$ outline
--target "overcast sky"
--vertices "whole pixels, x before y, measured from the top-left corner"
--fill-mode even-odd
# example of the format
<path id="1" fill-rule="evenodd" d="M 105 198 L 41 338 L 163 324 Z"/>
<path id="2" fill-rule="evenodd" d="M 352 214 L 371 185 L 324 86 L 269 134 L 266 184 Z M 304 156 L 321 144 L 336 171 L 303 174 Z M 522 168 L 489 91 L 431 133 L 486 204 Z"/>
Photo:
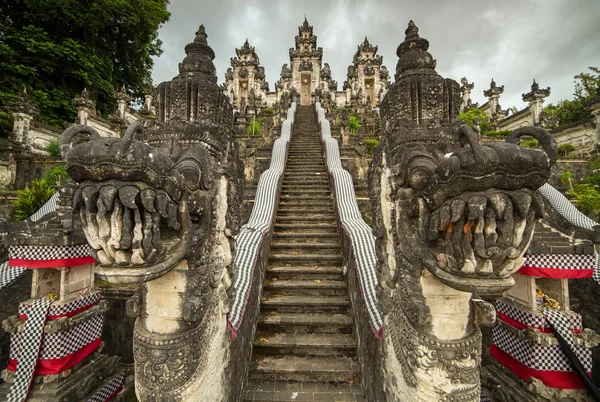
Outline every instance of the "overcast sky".
<path id="1" fill-rule="evenodd" d="M 505 91 L 500 100 L 502 107 L 526 107 L 520 95 L 529 91 L 533 77 L 543 87 L 551 86 L 550 102 L 572 98 L 574 75 L 587 70 L 587 66 L 600 66 L 600 0 L 511 0 L 497 1 L 465 0 L 461 1 L 423 0 L 417 1 L 386 0 L 170 0 L 171 19 L 158 31 L 165 52 L 155 60 L 153 78 L 155 85 L 178 74 L 177 67 L 185 55 L 183 47 L 193 39 L 199 24 L 205 24 L 209 43 L 216 53 L 215 63 L 220 84 L 224 79 L 224 75 L 236 47 L 241 47 L 246 37 L 256 49 L 272 91 L 284 63 L 289 63 L 288 49 L 294 46 L 294 38 L 306 15 L 323 50 L 323 62 L 328 62 L 340 90 L 356 49 L 366 35 L 372 44 L 378 45 L 385 64 L 393 75 L 397 61 L 396 48 L 403 40 L 408 21 L 412 19 L 420 29 L 419 34 L 430 41 L 430 51 L 437 60 L 437 72 L 443 76 L 459 81 L 463 75 L 476 84 L 471 97 L 480 104 L 486 101 L 481 91 L 488 88 L 492 76 L 498 85 L 505 85 Z"/>

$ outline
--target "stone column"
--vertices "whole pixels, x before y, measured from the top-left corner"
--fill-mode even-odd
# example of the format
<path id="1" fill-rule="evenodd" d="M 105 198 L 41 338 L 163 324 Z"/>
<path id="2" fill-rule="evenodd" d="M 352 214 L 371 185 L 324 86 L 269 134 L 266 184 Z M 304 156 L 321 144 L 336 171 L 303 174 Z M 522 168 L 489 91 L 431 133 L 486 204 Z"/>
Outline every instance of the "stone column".
<path id="1" fill-rule="evenodd" d="M 146 87 L 145 92 L 145 98 L 144 105 L 143 109 L 149 113 L 155 114 L 154 113 L 153 100 L 153 96 L 154 88 L 151 84 Z"/>
<path id="2" fill-rule="evenodd" d="M 474 83 L 469 83 L 467 78 L 463 77 L 462 79 L 461 77 L 461 85 L 460 89 L 462 96 L 461 104 L 460 107 L 460 111 L 461 113 L 468 109 L 471 104 L 470 94 L 472 90 L 474 87 Z"/>
<path id="3" fill-rule="evenodd" d="M 90 94 L 85 87 L 80 96 L 74 98 L 73 102 L 77 109 L 78 113 L 77 122 L 83 125 L 88 125 L 88 119 L 90 114 L 93 113 L 96 103 L 90 98 Z"/>
<path id="4" fill-rule="evenodd" d="M 488 100 L 490 108 L 490 116 L 491 120 L 495 120 L 496 116 L 500 109 L 499 99 L 500 95 L 504 92 L 504 85 L 498 87 L 492 78 L 489 89 L 483 91 L 484 95 Z"/>
<path id="5" fill-rule="evenodd" d="M 532 117 L 534 126 L 540 123 L 543 110 L 544 99 L 550 95 L 550 87 L 544 89 L 540 89 L 534 78 L 531 88 L 531 92 L 522 94 L 523 101 L 528 103 L 529 107 Z"/>
<path id="6" fill-rule="evenodd" d="M 13 117 L 14 121 L 13 126 L 13 130 L 11 136 L 14 141 L 26 147 L 32 145 L 28 143 L 28 135 L 30 123 L 35 115 L 40 112 L 33 105 L 25 87 L 24 87 L 17 104 L 13 111 Z"/>
<path id="7" fill-rule="evenodd" d="M 132 98 L 127 94 L 125 86 L 122 86 L 120 91 L 115 92 L 115 98 L 117 102 L 117 115 L 121 120 L 125 121 L 126 117 L 127 107 Z"/>

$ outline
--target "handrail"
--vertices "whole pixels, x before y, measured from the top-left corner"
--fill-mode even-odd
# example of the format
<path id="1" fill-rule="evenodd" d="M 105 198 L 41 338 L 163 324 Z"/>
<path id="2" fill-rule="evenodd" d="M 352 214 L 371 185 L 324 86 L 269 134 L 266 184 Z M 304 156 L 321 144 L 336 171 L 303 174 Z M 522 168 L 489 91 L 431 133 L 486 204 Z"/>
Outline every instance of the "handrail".
<path id="1" fill-rule="evenodd" d="M 345 233 L 349 237 L 352 246 L 354 263 L 357 270 L 361 295 L 365 304 L 370 325 L 377 338 L 381 338 L 383 327 L 383 320 L 377 296 L 377 287 L 378 281 L 376 272 L 377 256 L 375 246 L 375 238 L 370 227 L 364 221 L 358 207 L 351 175 L 341 166 L 339 147 L 337 141 L 331 137 L 331 130 L 329 121 L 325 117 L 325 112 L 318 101 L 316 107 L 322 140 L 325 145 L 327 168 L 333 180 L 334 193 L 336 205 L 341 226 Z"/>
<path id="2" fill-rule="evenodd" d="M 235 297 L 228 318 L 228 324 L 234 338 L 242 323 L 247 302 L 252 286 L 252 281 L 259 251 L 264 239 L 272 229 L 278 198 L 279 184 L 282 179 L 287 158 L 287 152 L 297 104 L 293 102 L 287 113 L 287 119 L 282 123 L 281 136 L 274 143 L 270 167 L 261 174 L 256 191 L 254 206 L 248 222 L 241 228 L 239 233 L 236 237 L 236 253 L 234 261 L 237 272 L 234 285 L 235 291 Z"/>

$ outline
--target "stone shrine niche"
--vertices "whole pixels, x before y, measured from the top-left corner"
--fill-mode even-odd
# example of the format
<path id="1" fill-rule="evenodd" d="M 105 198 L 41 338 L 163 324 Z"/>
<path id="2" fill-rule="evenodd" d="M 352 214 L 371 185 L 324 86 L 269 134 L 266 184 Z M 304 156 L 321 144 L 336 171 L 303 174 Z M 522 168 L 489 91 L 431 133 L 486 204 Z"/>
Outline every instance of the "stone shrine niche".
<path id="1" fill-rule="evenodd" d="M 247 108 L 251 102 L 256 109 L 266 105 L 267 92 L 269 91 L 269 85 L 266 80 L 264 67 L 260 66 L 260 60 L 256 53 L 255 48 L 249 44 L 247 38 L 242 47 L 235 49 L 236 57 L 231 58 L 231 68 L 228 69 L 225 75 L 225 81 L 221 87 L 225 95 L 229 97 L 232 104 L 235 108 L 245 115 Z"/>
<path id="2" fill-rule="evenodd" d="M 357 109 L 366 107 L 375 108 L 379 106 L 380 101 L 387 92 L 390 85 L 390 78 L 388 70 L 383 64 L 383 57 L 377 54 L 378 46 L 371 45 L 366 36 L 364 42 L 359 45 L 353 59 L 353 64 L 348 67 L 347 79 L 344 83 L 343 89 L 346 96 L 344 105 L 337 105 L 352 107 Z"/>

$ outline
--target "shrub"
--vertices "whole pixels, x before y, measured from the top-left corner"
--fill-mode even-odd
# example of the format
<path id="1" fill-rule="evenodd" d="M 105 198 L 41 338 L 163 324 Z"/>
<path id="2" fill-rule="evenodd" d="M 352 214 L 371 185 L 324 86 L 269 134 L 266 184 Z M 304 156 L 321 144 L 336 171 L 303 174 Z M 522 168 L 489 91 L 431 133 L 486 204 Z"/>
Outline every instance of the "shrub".
<path id="1" fill-rule="evenodd" d="M 270 115 L 274 114 L 274 110 L 270 108 L 266 108 L 262 110 L 262 114 Z"/>
<path id="2" fill-rule="evenodd" d="M 61 155 L 57 139 L 52 141 L 48 142 L 44 149 L 50 156 L 55 157 L 60 157 Z"/>
<path id="3" fill-rule="evenodd" d="M 261 134 L 261 122 L 258 120 L 253 120 L 255 121 L 250 121 L 248 127 L 248 135 L 255 136 L 260 136 Z"/>
<path id="4" fill-rule="evenodd" d="M 368 155 L 373 155 L 375 148 L 380 144 L 379 140 L 375 139 L 366 139 L 362 142 L 365 147 L 365 153 Z"/>
<path id="5" fill-rule="evenodd" d="M 484 136 L 489 137 L 495 137 L 504 138 L 508 136 L 511 132 L 511 130 L 501 130 L 497 131 L 488 131 L 483 134 Z"/>
<path id="6" fill-rule="evenodd" d="M 64 165 L 58 165 L 54 167 L 46 170 L 42 174 L 42 178 L 46 181 L 49 186 L 57 186 L 63 184 L 69 177 Z"/>
<path id="7" fill-rule="evenodd" d="M 491 131 L 489 116 L 483 111 L 479 109 L 471 109 L 466 112 L 459 114 L 459 120 L 463 121 L 472 128 L 475 120 L 478 119 L 479 121 L 479 125 L 481 134 L 484 135 Z"/>
<path id="8" fill-rule="evenodd" d="M 40 208 L 54 195 L 55 191 L 43 178 L 38 180 L 34 180 L 28 183 L 25 189 L 17 191 L 17 199 L 11 202 L 15 209 L 14 212 L 15 219 L 19 221 L 25 220 L 36 212 Z"/>
<path id="9" fill-rule="evenodd" d="M 562 145 L 558 146 L 558 150 L 559 156 L 567 156 L 567 155 L 575 150 L 575 147 L 571 144 L 567 144 L 560 144 Z"/>
<path id="10" fill-rule="evenodd" d="M 360 123 L 357 117 L 355 116 L 351 116 L 349 117 L 348 126 L 348 131 L 349 129 L 350 133 L 355 134 L 358 130 L 360 127 Z"/>
<path id="11" fill-rule="evenodd" d="M 530 138 L 530 139 L 525 140 L 520 143 L 521 146 L 531 148 L 539 148 L 540 145 L 539 144 L 538 140 L 534 138 Z"/>

